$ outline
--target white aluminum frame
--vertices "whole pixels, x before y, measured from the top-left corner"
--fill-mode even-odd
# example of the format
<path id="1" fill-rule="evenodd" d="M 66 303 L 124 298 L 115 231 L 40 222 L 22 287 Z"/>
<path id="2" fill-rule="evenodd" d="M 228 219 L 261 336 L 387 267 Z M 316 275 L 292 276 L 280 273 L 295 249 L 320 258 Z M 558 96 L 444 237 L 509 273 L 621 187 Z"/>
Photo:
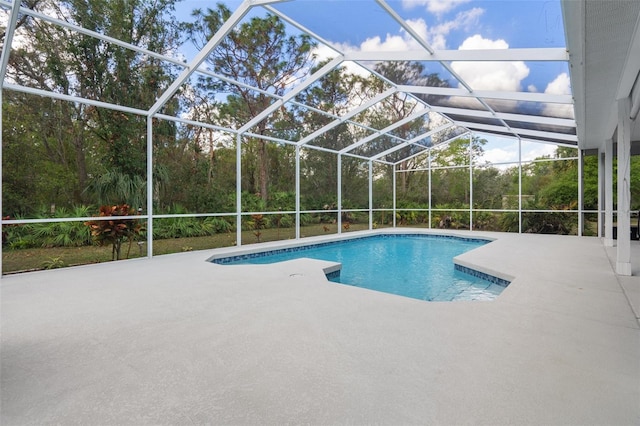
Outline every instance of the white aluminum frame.
<path id="1" fill-rule="evenodd" d="M 153 256 L 153 219 L 186 216 L 236 216 L 237 245 L 241 244 L 242 216 L 250 213 L 242 212 L 241 187 L 241 153 L 243 137 L 249 137 L 296 146 L 296 238 L 300 238 L 300 148 L 307 148 L 334 153 L 338 164 L 337 213 L 338 233 L 342 232 L 342 160 L 345 155 L 369 162 L 369 229 L 373 224 L 373 204 L 373 162 L 393 166 L 393 226 L 395 226 L 397 164 L 418 155 L 428 154 L 429 186 L 429 222 L 431 223 L 431 197 L 432 145 L 395 163 L 383 160 L 390 154 L 448 128 L 457 127 L 466 132 L 442 142 L 442 145 L 467 135 L 471 146 L 473 133 L 499 134 L 518 139 L 519 161 L 519 216 L 522 223 L 522 140 L 540 141 L 531 138 L 547 138 L 557 145 L 576 147 L 580 135 L 575 120 L 531 115 L 495 112 L 484 99 L 573 105 L 573 95 L 556 95 L 543 93 L 475 91 L 451 68 L 451 61 L 538 61 L 569 62 L 569 54 L 565 48 L 546 48 L 483 50 L 435 50 L 384 0 L 376 0 L 377 5 L 403 28 L 424 49 L 399 52 L 341 52 L 324 39 L 272 6 L 285 0 L 244 0 L 217 32 L 188 64 L 174 57 L 156 53 L 30 9 L 20 7 L 20 1 L 0 0 L 0 7 L 10 11 L 4 46 L 11 46 L 18 14 L 23 14 L 150 56 L 184 69 L 149 109 L 143 109 L 113 104 L 94 99 L 86 99 L 13 84 L 5 79 L 10 48 L 4 48 L 0 56 L 1 100 L 3 90 L 10 90 L 134 114 L 147 118 L 147 214 L 134 217 L 148 220 L 147 257 Z M 153 210 L 153 118 L 171 121 L 223 131 L 236 136 L 236 212 L 186 215 L 157 215 Z M 247 14 L 254 8 L 263 8 L 336 52 L 334 58 L 283 96 L 278 96 L 218 75 L 201 67 L 207 57 Z M 162 114 L 161 110 L 194 73 L 200 73 L 243 87 L 265 93 L 275 99 L 272 104 L 238 129 Z M 342 115 L 335 115 L 296 101 L 295 97 L 335 68 L 348 61 L 355 62 L 386 82 L 392 87 Z M 353 122 L 374 133 L 340 150 L 336 150 L 315 146 L 309 142 L 395 94 L 405 94 L 418 103 L 420 110 L 379 130 Z M 361 63 L 367 61 L 434 61 L 439 63 L 457 79 L 460 87 L 426 87 L 395 84 Z M 275 138 L 250 132 L 251 128 L 278 109 L 289 104 L 297 105 L 333 118 L 332 122 L 296 141 Z M 409 140 L 405 140 L 390 133 L 398 127 L 430 112 L 439 114 L 446 119 L 446 124 Z M 415 95 L 430 95 L 475 98 L 486 110 L 429 105 Z M 351 151 L 382 136 L 387 136 L 399 141 L 398 145 L 370 157 L 355 154 Z M 514 121 L 576 129 L 576 135 L 564 133 L 515 128 L 505 122 Z M 452 120 L 449 115 L 460 115 L 498 120 L 501 126 Z M 93 217 L 43 220 L 3 220 L 2 224 L 56 221 L 100 219 Z M 580 231 L 582 227 L 582 182 L 580 182 L 579 205 Z M 640 95 L 635 96 L 630 113 L 638 112 Z M 473 198 L 473 165 L 470 157 L 470 193 Z M 579 152 L 579 176 L 582 177 L 582 152 Z M 0 111 L 0 143 L 2 136 L 2 115 Z M 474 210 L 472 200 L 469 209 Z"/>

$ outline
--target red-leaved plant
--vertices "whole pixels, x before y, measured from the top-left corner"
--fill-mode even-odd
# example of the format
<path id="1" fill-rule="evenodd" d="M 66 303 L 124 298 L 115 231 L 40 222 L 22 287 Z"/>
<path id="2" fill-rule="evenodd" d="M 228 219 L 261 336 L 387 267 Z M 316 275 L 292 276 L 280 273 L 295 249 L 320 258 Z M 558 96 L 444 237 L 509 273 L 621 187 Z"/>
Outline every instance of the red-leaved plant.
<path id="1" fill-rule="evenodd" d="M 112 244 L 112 260 L 119 260 L 121 257 L 121 247 L 124 240 L 128 238 L 129 244 L 129 249 L 127 252 L 127 259 L 129 256 L 131 245 L 135 238 L 140 234 L 142 227 L 137 219 L 118 219 L 117 216 L 131 216 L 136 215 L 136 211 L 126 204 L 112 206 L 106 205 L 100 206 L 99 217 L 114 217 L 113 219 L 105 220 L 96 220 L 85 222 L 85 225 L 89 226 L 91 230 L 91 234 L 96 242 L 101 245 L 108 244 Z"/>

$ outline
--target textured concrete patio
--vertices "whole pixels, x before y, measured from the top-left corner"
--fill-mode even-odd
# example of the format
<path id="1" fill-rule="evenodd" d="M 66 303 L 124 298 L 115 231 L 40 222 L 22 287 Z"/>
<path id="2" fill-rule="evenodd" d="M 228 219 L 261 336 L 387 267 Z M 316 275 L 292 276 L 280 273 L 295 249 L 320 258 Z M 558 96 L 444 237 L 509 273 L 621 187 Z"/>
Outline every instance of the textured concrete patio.
<path id="1" fill-rule="evenodd" d="M 461 263 L 516 279 L 494 302 L 425 302 L 328 282 L 316 262 L 293 261 L 284 266 L 222 266 L 204 262 L 214 251 L 188 253 L 4 277 L 1 283 L 1 425 L 30 424 L 422 424 L 597 424 L 640 425 L 640 276 L 622 278 L 614 275 L 610 258 L 616 250 L 606 249 L 598 238 L 474 233 L 498 239 L 459 258 Z M 640 245 L 633 245 L 635 274 L 640 275 Z"/>

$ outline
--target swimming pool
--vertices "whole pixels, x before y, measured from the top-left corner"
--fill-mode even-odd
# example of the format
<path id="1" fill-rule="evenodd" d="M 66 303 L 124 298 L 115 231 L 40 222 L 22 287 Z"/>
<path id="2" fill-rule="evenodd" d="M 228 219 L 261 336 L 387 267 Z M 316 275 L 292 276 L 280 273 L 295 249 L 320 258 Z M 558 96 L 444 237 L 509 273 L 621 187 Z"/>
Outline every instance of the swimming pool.
<path id="1" fill-rule="evenodd" d="M 384 234 L 324 243 L 215 259 L 210 261 L 221 264 L 267 264 L 304 257 L 342 263 L 342 268 L 338 277 L 329 277 L 332 281 L 383 292 L 429 301 L 479 300 L 494 300 L 509 283 L 504 280 L 454 265 L 453 257 L 488 243 L 486 240 L 434 235 L 416 234 Z"/>

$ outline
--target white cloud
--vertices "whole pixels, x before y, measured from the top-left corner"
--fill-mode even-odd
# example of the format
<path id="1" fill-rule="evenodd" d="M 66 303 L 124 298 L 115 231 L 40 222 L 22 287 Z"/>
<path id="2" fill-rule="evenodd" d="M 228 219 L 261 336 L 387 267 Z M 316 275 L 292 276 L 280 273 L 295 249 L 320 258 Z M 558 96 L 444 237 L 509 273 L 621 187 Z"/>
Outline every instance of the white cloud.
<path id="1" fill-rule="evenodd" d="M 460 5 L 468 2 L 471 0 L 403 0 L 403 7 L 407 8 L 411 8 L 419 6 L 424 6 L 429 12 L 440 15 L 454 9 Z"/>
<path id="2" fill-rule="evenodd" d="M 318 44 L 312 53 L 316 58 L 316 62 L 321 62 L 328 59 L 337 57 L 338 53 L 332 48 L 322 43 L 318 43 Z M 347 45 L 341 45 L 335 42 L 334 45 L 335 49 L 339 49 L 340 51 L 344 51 L 351 46 Z"/>
<path id="3" fill-rule="evenodd" d="M 499 148 L 485 150 L 481 159 L 493 164 L 513 162 L 517 162 L 518 158 L 517 155 L 517 151 L 511 150 L 507 150 Z"/>
<path id="4" fill-rule="evenodd" d="M 570 79 L 567 73 L 562 73 L 556 77 L 553 81 L 548 84 L 544 92 L 548 94 L 571 94 L 571 88 Z"/>
<path id="5" fill-rule="evenodd" d="M 500 169 L 506 169 L 515 165 L 518 161 L 518 148 L 516 139 L 504 138 L 481 134 L 481 137 L 488 139 L 492 147 L 485 150 L 480 160 L 485 161 Z M 522 141 L 522 161 L 529 161 L 546 156 L 553 157 L 555 153 L 557 146 L 553 144 L 540 142 Z"/>
<path id="6" fill-rule="evenodd" d="M 522 148 L 522 161 L 530 161 L 538 158 L 545 157 L 553 157 L 555 154 L 558 145 L 548 143 L 536 142 L 523 142 Z"/>
<path id="7" fill-rule="evenodd" d="M 533 93 L 537 93 L 538 91 L 537 87 L 535 85 L 531 84 L 527 87 L 527 89 L 528 91 Z"/>
<path id="8" fill-rule="evenodd" d="M 365 40 L 360 46 L 359 50 L 368 52 L 375 51 L 391 51 L 414 50 L 417 48 L 417 43 L 412 39 L 398 35 L 387 34 L 385 39 L 383 40 L 378 36 Z"/>
<path id="9" fill-rule="evenodd" d="M 424 38 L 434 49 L 438 50 L 447 48 L 446 38 L 450 32 L 461 28 L 469 30 L 477 25 L 481 16 L 484 12 L 484 10 L 480 8 L 474 8 L 469 10 L 458 13 L 453 20 L 443 22 L 427 29 L 425 33 Z"/>
<path id="10" fill-rule="evenodd" d="M 433 26 L 429 27 L 425 21 L 421 18 L 413 20 L 407 20 L 407 24 L 424 40 L 436 50 L 447 49 L 446 37 L 454 30 L 462 28 L 468 29 L 478 24 L 479 19 L 484 12 L 482 8 L 474 8 L 469 10 L 458 13 L 453 20 L 446 21 Z M 403 29 L 401 32 L 404 39 L 410 41 L 412 48 L 419 48 L 419 46 Z"/>
<path id="11" fill-rule="evenodd" d="M 409 27 L 419 35 L 423 40 L 428 41 L 428 36 L 429 30 L 426 22 L 421 18 L 413 20 L 408 20 L 406 21 Z M 403 30 L 401 31 L 405 39 L 411 40 L 410 36 Z"/>
<path id="12" fill-rule="evenodd" d="M 406 21 L 409 26 L 424 40 L 436 50 L 447 49 L 447 44 L 446 40 L 450 32 L 462 28 L 470 28 L 478 24 L 479 19 L 484 12 L 482 8 L 475 8 L 458 13 L 453 20 L 446 21 L 434 26 L 429 26 L 424 19 L 420 18 Z M 419 50 L 423 49 L 417 41 L 402 28 L 397 34 L 393 34 L 387 33 L 384 37 L 378 36 L 369 38 L 362 42 L 359 46 L 346 43 L 332 43 L 332 46 L 342 52 L 365 51 L 369 52 L 384 51 L 396 51 Z M 320 60 L 335 56 L 335 52 L 326 46 L 320 46 L 315 52 Z"/>
<path id="13" fill-rule="evenodd" d="M 552 81 L 548 84 L 544 92 L 548 94 L 563 94 L 561 95 L 571 94 L 571 84 L 569 76 L 567 73 L 561 73 Z M 544 108 L 543 115 L 552 117 L 567 118 L 574 118 L 573 107 L 571 104 L 547 104 Z"/>
<path id="14" fill-rule="evenodd" d="M 452 62 L 451 67 L 457 73 L 475 90 L 516 91 L 521 91 L 521 83 L 529 74 L 529 69 L 524 62 L 520 61 L 508 62 Z M 509 49 L 508 43 L 501 39 L 496 40 L 486 39 L 477 34 L 466 39 L 459 48 L 460 50 L 481 49 Z"/>
<path id="15" fill-rule="evenodd" d="M 345 43 L 333 43 L 333 48 L 330 47 L 324 44 L 319 44 L 312 53 L 316 56 L 316 61 L 320 62 L 337 57 L 339 55 L 334 48 L 339 50 L 341 52 L 348 52 L 358 50 L 358 48 Z M 368 77 L 371 73 L 359 65 L 352 62 L 346 62 L 342 64 L 352 74 L 364 77 Z"/>

